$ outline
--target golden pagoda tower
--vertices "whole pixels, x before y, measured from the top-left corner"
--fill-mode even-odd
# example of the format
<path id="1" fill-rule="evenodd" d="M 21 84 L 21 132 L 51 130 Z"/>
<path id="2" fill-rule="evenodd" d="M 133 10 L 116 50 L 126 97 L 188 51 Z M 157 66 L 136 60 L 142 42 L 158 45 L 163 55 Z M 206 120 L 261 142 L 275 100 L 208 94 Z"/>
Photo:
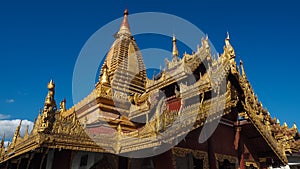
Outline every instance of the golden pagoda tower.
<path id="1" fill-rule="evenodd" d="M 107 55 L 104 63 L 101 69 L 101 76 L 108 76 L 111 83 L 111 86 L 114 91 L 121 92 L 125 94 L 140 93 L 144 93 L 145 89 L 146 79 L 146 71 L 142 56 L 140 51 L 131 33 L 128 21 L 128 11 L 127 8 L 124 12 L 124 17 L 119 30 L 115 35 L 115 40 L 110 49 Z M 107 78 L 99 78 L 103 80 L 103 82 L 107 83 Z"/>

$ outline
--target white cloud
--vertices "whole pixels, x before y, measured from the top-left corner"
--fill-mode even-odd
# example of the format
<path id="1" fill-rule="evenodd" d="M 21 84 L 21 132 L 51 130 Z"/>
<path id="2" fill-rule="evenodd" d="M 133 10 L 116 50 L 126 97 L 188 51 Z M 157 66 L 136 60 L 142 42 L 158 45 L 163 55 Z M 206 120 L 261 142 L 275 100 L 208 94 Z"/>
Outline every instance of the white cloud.
<path id="1" fill-rule="evenodd" d="M 13 99 L 8 99 L 7 98 L 6 103 L 11 104 L 9 103 L 14 103 L 16 101 Z"/>
<path id="2" fill-rule="evenodd" d="M 1 114 L 0 112 L 0 120 L 3 119 L 11 118 L 10 117 L 10 115 Z"/>
<path id="3" fill-rule="evenodd" d="M 13 136 L 16 129 L 20 122 L 20 119 L 16 119 L 14 120 L 0 120 L 0 135 L 1 139 L 2 137 L 5 132 L 5 140 L 11 140 L 11 139 Z M 32 121 L 26 120 L 22 120 L 22 123 L 20 131 L 21 136 L 25 136 L 24 135 L 27 125 L 29 126 L 29 132 L 31 131 L 34 123 Z"/>

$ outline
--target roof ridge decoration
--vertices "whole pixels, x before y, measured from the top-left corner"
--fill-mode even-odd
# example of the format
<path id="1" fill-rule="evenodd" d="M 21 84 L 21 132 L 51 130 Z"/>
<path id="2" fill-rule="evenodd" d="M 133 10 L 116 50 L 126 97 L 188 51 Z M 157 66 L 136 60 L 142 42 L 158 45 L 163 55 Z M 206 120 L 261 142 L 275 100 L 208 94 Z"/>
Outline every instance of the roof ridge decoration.
<path id="1" fill-rule="evenodd" d="M 41 118 L 41 122 L 38 129 L 38 132 L 42 133 L 46 133 L 46 134 L 51 132 L 55 118 L 55 113 L 57 109 L 56 103 L 54 98 L 55 92 L 55 84 L 53 80 L 50 80 L 49 84 L 48 82 L 48 93 L 45 100 L 44 107 L 42 111 Z"/>
<path id="2" fill-rule="evenodd" d="M 120 64 L 112 65 L 108 62 L 113 60 L 116 55 L 120 55 L 121 49 L 124 50 L 124 44 L 129 45 L 136 42 L 129 36 L 118 37 L 114 43 L 110 55 L 112 60 L 106 60 L 102 68 L 98 86 L 93 90 L 91 94 L 67 111 L 61 103 L 60 111 L 57 110 L 54 98 L 55 85 L 52 79 L 48 84 L 48 93 L 45 100 L 44 108 L 39 115 L 35 122 L 33 130 L 28 138 L 18 139 L 16 145 L 9 145 L 6 152 L 1 154 L 2 149 L 0 149 L 0 161 L 7 160 L 15 157 L 23 153 L 39 147 L 45 146 L 49 148 L 61 148 L 73 150 L 119 153 L 132 151 L 159 146 L 160 143 L 154 141 L 142 142 L 140 138 L 149 138 L 159 136 L 160 132 L 169 126 L 165 124 L 172 124 L 176 118 L 180 118 L 185 126 L 191 125 L 195 128 L 203 126 L 206 119 L 210 114 L 209 110 L 212 105 L 209 100 L 204 100 L 204 94 L 212 89 L 212 85 L 220 86 L 222 79 L 211 79 L 208 74 L 217 74 L 221 73 L 227 78 L 231 73 L 237 80 L 236 85 L 228 80 L 226 93 L 223 93 L 224 97 L 220 97 L 212 98 L 212 103 L 216 104 L 221 101 L 226 101 L 226 109 L 223 114 L 227 114 L 231 112 L 231 108 L 236 107 L 239 101 L 243 101 L 244 108 L 246 112 L 244 116 L 249 118 L 252 123 L 269 145 L 283 163 L 287 163 L 285 152 L 290 152 L 299 151 L 300 147 L 300 141 L 295 140 L 296 134 L 299 137 L 297 126 L 293 126 L 292 129 L 280 125 L 275 119 L 271 119 L 270 114 L 265 110 L 255 94 L 247 78 L 242 61 L 240 65 L 242 73 L 238 72 L 236 66 L 234 49 L 230 43 L 230 38 L 228 33 L 225 42 L 224 51 L 222 55 L 216 59 L 212 59 L 209 44 L 208 37 L 201 40 L 202 46 L 198 48 L 196 53 L 190 54 L 185 54 L 181 60 L 175 65 L 164 70 L 160 79 L 154 80 L 148 83 L 145 92 L 137 93 L 126 99 L 134 103 L 137 109 L 146 107 L 144 113 L 148 113 L 149 108 L 146 103 L 153 98 L 152 105 L 158 105 L 159 109 L 155 114 L 156 119 L 152 120 L 147 119 L 145 126 L 131 132 L 122 132 L 126 130 L 122 123 L 131 122 L 130 119 L 119 117 L 121 118 L 115 120 L 117 125 L 113 126 L 116 130 L 112 133 L 98 134 L 98 141 L 102 141 L 101 148 L 89 138 L 84 130 L 88 125 L 79 123 L 80 117 L 75 113 L 79 109 L 85 112 L 87 107 L 98 108 L 102 106 L 107 109 L 109 107 L 101 102 L 102 100 L 109 99 L 114 96 L 110 85 L 114 79 L 112 77 L 111 67 Z M 203 98 L 200 103 L 187 105 L 187 102 L 182 101 L 179 111 L 170 113 L 169 107 L 161 103 L 160 100 L 154 98 L 156 89 L 163 88 L 174 83 L 172 76 L 177 75 L 183 77 L 192 73 L 205 59 L 209 60 L 207 74 L 202 75 L 197 82 L 191 85 L 183 84 L 179 84 L 179 89 L 177 97 L 183 100 L 199 95 Z M 118 35 L 131 35 L 127 18 L 129 12 L 125 10 L 124 17 Z M 241 86 L 245 99 L 237 97 L 233 89 L 235 85 Z M 197 124 L 190 118 L 197 114 Z M 172 131 L 172 138 L 176 133 L 176 131 Z M 175 123 L 180 128 L 183 124 Z M 118 46 L 117 43 L 121 43 L 123 39 L 123 44 Z M 136 51 L 137 46 L 133 45 Z M 86 122 L 89 119 L 82 119 Z M 132 136 L 129 140 L 127 136 Z M 14 155 L 8 156 L 13 153 Z"/>
<path id="3" fill-rule="evenodd" d="M 23 138 L 24 140 L 28 139 L 29 135 L 29 125 L 27 125 L 25 131 Z"/>
<path id="4" fill-rule="evenodd" d="M 20 130 L 22 122 L 22 120 L 20 120 L 20 122 L 15 131 L 14 135 L 12 139 L 11 148 L 13 149 L 15 147 L 19 140 L 18 140 L 20 137 Z"/>
<path id="5" fill-rule="evenodd" d="M 300 152 L 300 140 L 295 140 L 299 134 L 297 128 L 293 127 L 290 130 L 285 122 L 281 127 L 280 122 L 277 118 L 272 119 L 269 112 L 264 108 L 261 102 L 259 102 L 257 95 L 255 95 L 253 88 L 249 82 L 245 72 L 243 63 L 244 62 L 240 61 L 241 73 L 239 78 L 239 82 L 241 86 L 244 93 L 245 99 L 242 103 L 246 112 L 247 113 L 240 113 L 240 116 L 246 119 L 250 119 L 252 123 L 260 132 L 269 145 L 274 151 L 278 157 L 278 158 L 282 160 L 284 164 L 288 164 L 286 153 Z"/>

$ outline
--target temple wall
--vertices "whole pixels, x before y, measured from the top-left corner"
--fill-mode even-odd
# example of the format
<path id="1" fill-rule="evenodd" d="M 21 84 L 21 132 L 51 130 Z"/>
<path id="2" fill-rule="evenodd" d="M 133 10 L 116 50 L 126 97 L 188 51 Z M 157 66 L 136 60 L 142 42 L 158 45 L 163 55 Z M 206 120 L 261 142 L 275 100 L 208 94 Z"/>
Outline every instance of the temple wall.
<path id="1" fill-rule="evenodd" d="M 96 157 L 96 153 L 89 152 L 85 152 L 81 151 L 80 152 L 76 152 L 75 156 L 73 157 L 72 162 L 71 169 L 88 169 L 93 166 L 96 161 L 96 159 L 98 158 L 102 158 L 100 157 L 104 156 L 100 153 L 97 154 L 97 158 Z M 86 164 L 85 162 L 86 159 Z"/>
<path id="2" fill-rule="evenodd" d="M 52 165 L 52 169 L 69 169 L 71 165 L 71 159 L 72 151 L 70 150 L 61 150 L 55 149 L 53 161 Z"/>
<path id="3" fill-rule="evenodd" d="M 185 139 L 180 142 L 176 147 L 186 149 L 185 151 L 189 150 L 195 154 L 195 153 L 199 153 L 199 152 L 207 156 L 207 159 L 209 164 L 209 168 L 218 168 L 219 162 L 219 161 L 223 162 L 225 158 L 226 159 L 230 162 L 236 164 L 234 165 L 238 166 L 238 150 L 235 149 L 234 143 L 236 135 L 235 130 L 236 132 L 235 127 L 222 124 L 219 124 L 215 131 L 214 132 L 205 142 L 200 144 L 198 141 L 199 135 L 200 137 L 200 132 L 202 132 L 202 128 L 199 128 L 192 131 L 185 137 Z M 188 157 L 191 158 L 193 157 Z"/>

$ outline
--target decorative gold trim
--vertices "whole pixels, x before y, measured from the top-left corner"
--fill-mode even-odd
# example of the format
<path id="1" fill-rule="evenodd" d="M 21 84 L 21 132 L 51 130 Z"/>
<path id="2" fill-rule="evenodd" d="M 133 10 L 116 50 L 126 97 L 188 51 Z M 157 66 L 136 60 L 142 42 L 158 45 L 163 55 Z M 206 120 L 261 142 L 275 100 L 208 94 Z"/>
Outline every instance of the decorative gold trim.
<path id="1" fill-rule="evenodd" d="M 186 154 L 192 153 L 193 157 L 197 158 L 195 159 L 199 159 L 203 160 L 203 169 L 209 169 L 209 165 L 208 156 L 207 152 L 198 150 L 193 150 L 179 147 L 176 147 L 172 148 L 172 156 L 173 154 L 172 158 L 173 164 L 174 169 L 176 169 L 176 157 L 184 157 L 188 155 Z"/>
<path id="2" fill-rule="evenodd" d="M 52 79 L 48 84 L 48 92 L 44 104 L 44 108 L 38 116 L 31 133 L 27 133 L 24 137 L 20 137 L 20 126 L 16 131 L 11 144 L 4 149 L 4 138 L 0 144 L 0 164 L 34 149 L 38 150 L 44 147 L 56 149 L 65 149 L 77 151 L 83 151 L 113 153 L 125 153 L 159 146 L 165 141 L 174 139 L 188 133 L 191 125 L 194 129 L 204 125 L 205 121 L 211 121 L 218 117 L 230 113 L 240 100 L 244 108 L 239 115 L 251 122 L 283 164 L 287 164 L 286 152 L 299 152 L 300 146 L 300 139 L 297 140 L 298 130 L 295 124 L 290 130 L 285 122 L 282 127 L 276 120 L 271 118 L 270 113 L 263 107 L 247 78 L 242 62 L 240 63 L 241 73 L 237 68 L 234 49 L 230 43 L 229 33 L 225 40 L 224 53 L 218 58 L 212 57 L 210 49 L 208 37 L 201 40 L 202 46 L 197 47 L 197 52 L 190 54 L 185 53 L 182 59 L 177 58 L 178 53 L 175 36 L 173 40 L 174 44 L 173 56 L 176 56 L 174 61 L 166 61 L 166 68 L 162 72 L 161 78 L 151 80 L 146 78 L 146 74 L 142 58 L 138 52 L 136 63 L 139 67 L 141 74 L 135 76 L 126 69 L 120 73 L 134 79 L 130 85 L 130 90 L 137 92 L 131 93 L 128 101 L 127 90 L 124 94 L 122 82 L 112 81 L 114 73 L 120 65 L 117 65 L 119 56 L 112 53 L 120 50 L 111 48 L 102 68 L 100 79 L 93 91 L 81 101 L 68 110 L 66 109 L 65 100 L 62 101 L 58 110 L 54 99 L 55 85 Z M 166 99 L 170 100 L 175 98 L 181 100 L 180 111 L 171 112 L 165 104 L 158 99 L 159 90 L 184 80 L 192 74 L 204 61 L 209 61 L 206 73 L 199 73 L 199 80 L 193 84 L 179 83 L 174 90 L 175 95 Z M 101 133 L 93 135 L 93 140 L 89 137 L 84 129 L 92 122 L 102 122 L 101 118 L 89 119 L 87 115 L 100 114 L 96 109 L 109 113 L 117 111 L 125 112 L 125 116 L 115 120 L 109 120 L 113 127 L 119 126 L 118 132 L 112 132 L 108 134 Z M 185 157 L 187 153 L 192 153 L 194 157 L 203 159 L 208 167 L 208 160 L 206 152 L 180 148 L 172 149 L 174 155 Z M 134 40 L 129 38 L 129 45 L 120 42 L 119 49 L 131 53 L 136 52 Z M 147 115 L 146 125 L 138 130 L 130 120 Z M 157 139 L 160 134 L 171 126 L 175 129 L 167 133 L 168 138 L 161 140 Z M 198 103 L 186 104 L 188 99 L 199 96 L 203 99 Z M 129 31 L 125 31 L 128 12 L 118 36 Z M 216 97 L 211 98 L 203 97 L 206 92 L 218 93 Z M 154 117 L 148 119 L 149 112 L 153 110 L 153 106 L 158 107 Z M 227 77 L 233 75 L 239 83 L 231 84 Z M 225 93 L 220 89 L 225 80 L 227 84 L 227 89 Z M 219 158 L 233 159 L 223 155 L 215 155 Z M 237 94 L 237 85 L 241 87 L 242 93 Z M 112 82 L 118 84 L 116 88 L 110 87 Z M 111 117 L 105 117 L 103 121 L 107 122 Z M 120 106 L 114 106 L 116 100 Z M 217 114 L 221 111 L 225 112 L 221 115 Z M 112 64 L 113 56 L 116 61 Z M 180 129 L 185 132 L 176 132 Z M 129 101 L 132 103 L 129 108 Z M 122 132 L 127 130 L 132 132 Z M 240 94 L 244 96 L 239 98 Z M 225 107 L 219 106 L 224 104 Z"/>
<path id="3" fill-rule="evenodd" d="M 218 162 L 222 162 L 226 159 L 227 160 L 231 163 L 234 163 L 235 164 L 235 168 L 238 168 L 239 167 L 238 162 L 238 158 L 230 155 L 227 155 L 215 153 L 216 163 L 216 168 L 219 169 L 219 167 Z"/>
<path id="4" fill-rule="evenodd" d="M 253 166 L 254 167 L 258 169 L 260 168 L 260 165 L 257 163 L 253 161 L 246 161 L 245 164 L 246 167 L 250 167 L 251 163 Z"/>

